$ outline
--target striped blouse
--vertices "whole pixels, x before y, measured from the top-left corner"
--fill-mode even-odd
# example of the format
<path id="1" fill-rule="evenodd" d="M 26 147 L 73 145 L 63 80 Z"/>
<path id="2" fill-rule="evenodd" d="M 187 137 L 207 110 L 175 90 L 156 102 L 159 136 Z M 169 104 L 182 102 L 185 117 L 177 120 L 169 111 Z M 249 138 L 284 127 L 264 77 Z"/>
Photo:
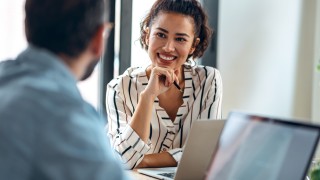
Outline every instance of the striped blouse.
<path id="1" fill-rule="evenodd" d="M 157 97 L 154 102 L 150 130 L 149 141 L 146 143 L 140 139 L 137 133 L 130 127 L 129 122 L 130 122 L 139 100 L 139 95 L 146 87 L 148 83 L 148 79 L 146 73 L 146 67 L 137 67 L 127 69 L 124 74 L 112 80 L 107 86 L 106 103 L 108 118 L 108 134 L 111 144 L 115 150 L 119 157 L 128 169 L 132 169 L 139 164 L 145 154 L 159 153 L 163 151 L 169 152 L 178 163 L 182 154 L 184 145 L 192 124 L 196 119 L 221 119 L 222 83 L 221 77 L 219 71 L 211 67 L 203 66 L 196 66 L 191 68 L 184 67 L 185 87 L 183 97 L 183 103 L 179 108 L 175 120 L 172 122 L 165 110 L 159 106 L 159 101 Z"/>

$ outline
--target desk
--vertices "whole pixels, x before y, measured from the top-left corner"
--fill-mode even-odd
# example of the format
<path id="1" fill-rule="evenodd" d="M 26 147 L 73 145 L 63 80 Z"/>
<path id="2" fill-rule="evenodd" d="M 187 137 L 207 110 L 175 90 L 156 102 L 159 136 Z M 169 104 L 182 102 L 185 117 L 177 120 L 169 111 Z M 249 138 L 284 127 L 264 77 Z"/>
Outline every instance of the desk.
<path id="1" fill-rule="evenodd" d="M 149 176 L 138 173 L 136 170 L 126 170 L 126 172 L 130 178 L 132 178 L 134 180 L 156 180 L 158 179 Z"/>

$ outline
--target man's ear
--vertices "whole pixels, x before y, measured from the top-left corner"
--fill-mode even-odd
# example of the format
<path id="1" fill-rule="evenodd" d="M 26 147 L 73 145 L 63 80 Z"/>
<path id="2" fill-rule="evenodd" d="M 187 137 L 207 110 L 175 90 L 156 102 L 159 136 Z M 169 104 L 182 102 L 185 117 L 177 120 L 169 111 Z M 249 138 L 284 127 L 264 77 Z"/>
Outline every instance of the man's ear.
<path id="1" fill-rule="evenodd" d="M 105 26 L 103 25 L 101 25 L 97 30 L 92 39 L 90 44 L 91 50 L 94 55 L 94 56 L 99 57 L 101 56 L 104 50 L 105 38 L 104 31 L 105 33 Z"/>
<path id="2" fill-rule="evenodd" d="M 200 42 L 200 38 L 196 38 L 196 39 L 193 44 L 190 50 L 189 55 L 193 54 L 194 50 L 195 52 L 196 47 L 199 43 Z"/>

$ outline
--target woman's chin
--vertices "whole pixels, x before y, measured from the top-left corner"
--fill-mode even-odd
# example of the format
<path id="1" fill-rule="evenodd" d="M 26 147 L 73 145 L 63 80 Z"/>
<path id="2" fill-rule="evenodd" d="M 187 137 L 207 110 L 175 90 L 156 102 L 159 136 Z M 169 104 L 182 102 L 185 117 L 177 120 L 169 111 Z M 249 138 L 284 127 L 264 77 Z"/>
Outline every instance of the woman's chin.
<path id="1" fill-rule="evenodd" d="M 169 60 L 171 61 L 167 60 L 159 60 L 157 64 L 157 66 L 161 67 L 174 68 L 175 66 L 175 60 Z"/>

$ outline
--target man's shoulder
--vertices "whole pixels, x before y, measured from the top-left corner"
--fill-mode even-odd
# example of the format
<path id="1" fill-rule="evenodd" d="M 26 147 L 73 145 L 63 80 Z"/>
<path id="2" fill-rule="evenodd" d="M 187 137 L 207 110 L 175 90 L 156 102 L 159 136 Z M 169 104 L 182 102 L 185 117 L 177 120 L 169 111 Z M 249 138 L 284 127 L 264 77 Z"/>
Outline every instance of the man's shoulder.
<path id="1" fill-rule="evenodd" d="M 68 111 L 72 111 L 83 108 L 83 102 L 79 94 L 79 97 L 71 93 L 68 89 L 58 85 L 52 82 L 44 82 L 40 79 L 35 78 L 34 80 L 40 80 L 33 83 L 19 78 L 14 81 L 23 81 L 20 83 L 9 83 L 4 87 L 0 89 L 0 99 L 3 99 L 0 103 L 0 112 L 8 112 L 12 114 L 9 116 L 15 116 L 14 112 L 18 112 L 20 115 L 24 114 L 26 118 L 35 118 L 35 117 L 40 119 L 46 117 L 46 119 L 59 115 L 64 115 L 63 112 L 68 114 Z"/>

